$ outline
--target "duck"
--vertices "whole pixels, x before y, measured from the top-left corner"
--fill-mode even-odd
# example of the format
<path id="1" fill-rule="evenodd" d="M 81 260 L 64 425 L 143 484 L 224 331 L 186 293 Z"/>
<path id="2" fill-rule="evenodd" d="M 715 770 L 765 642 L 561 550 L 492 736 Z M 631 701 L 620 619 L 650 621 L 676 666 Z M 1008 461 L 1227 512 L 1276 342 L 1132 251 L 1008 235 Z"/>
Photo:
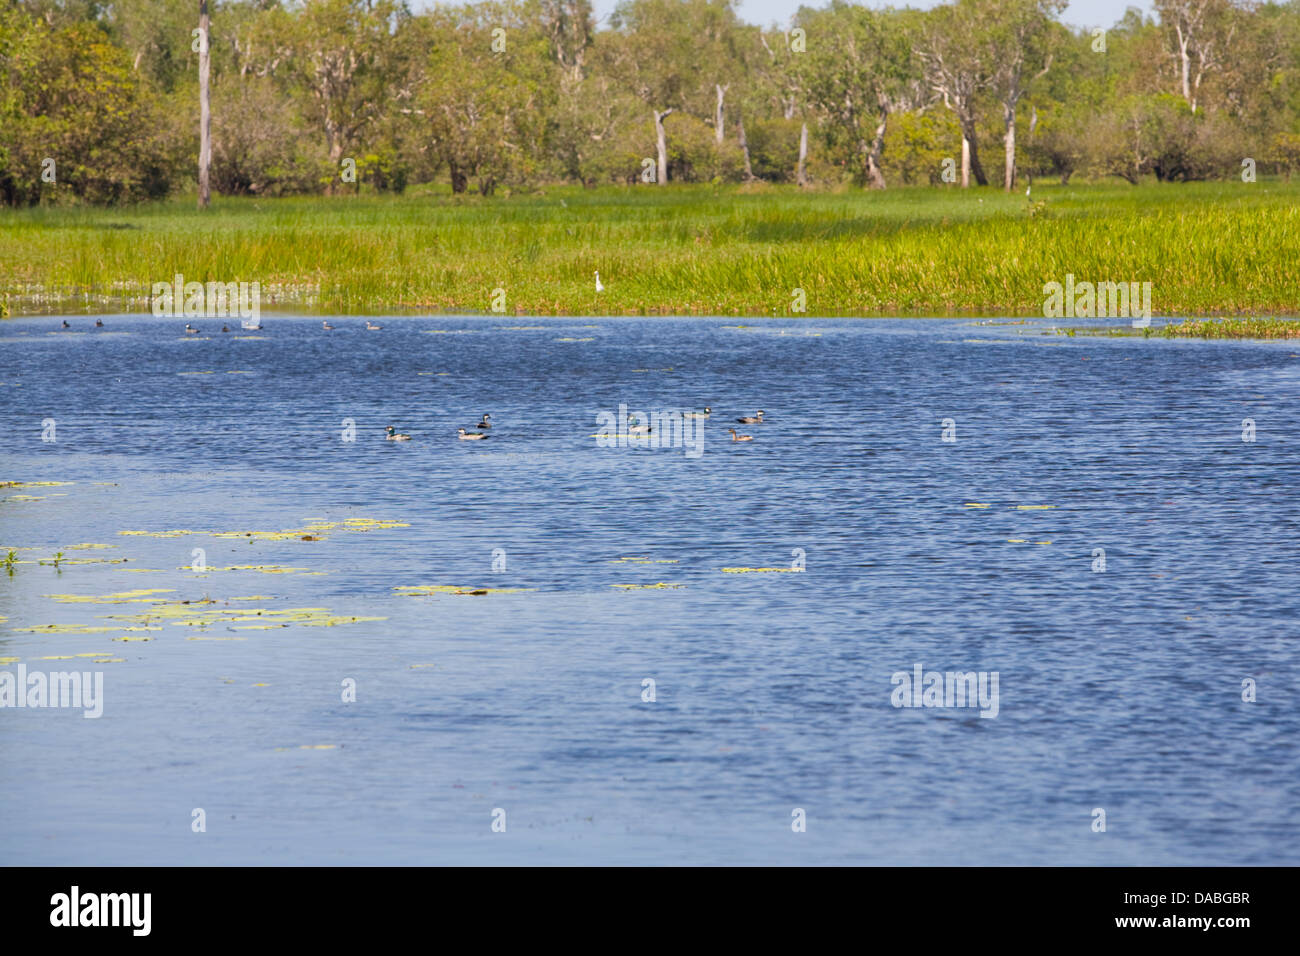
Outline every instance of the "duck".
<path id="1" fill-rule="evenodd" d="M 322 323 L 322 330 L 332 330 L 335 328 L 327 322 L 329 321 L 323 320 Z"/>
<path id="2" fill-rule="evenodd" d="M 411 440 L 411 436 L 409 434 L 397 433 L 393 426 L 388 426 L 386 430 L 386 439 L 390 441 L 407 441 Z"/>
<path id="3" fill-rule="evenodd" d="M 735 429 L 731 428 L 729 430 L 732 436 L 733 442 L 737 442 L 754 441 L 753 437 L 749 435 L 738 435 Z"/>
<path id="4" fill-rule="evenodd" d="M 382 326 L 376 325 L 367 320 L 364 327 L 368 330 L 382 330 Z"/>
<path id="5" fill-rule="evenodd" d="M 686 412 L 683 417 L 686 418 L 709 419 L 711 412 L 711 407 L 706 406 L 702 412 Z"/>
<path id="6" fill-rule="evenodd" d="M 492 427 L 488 420 L 491 416 L 487 413 L 483 413 L 481 420 L 475 427 L 482 429 L 487 429 Z"/>
<path id="7" fill-rule="evenodd" d="M 754 417 L 742 417 L 735 420 L 739 423 L 744 424 L 758 424 L 763 423 L 764 412 L 760 409 Z"/>
<path id="8" fill-rule="evenodd" d="M 66 320 L 62 320 L 62 328 L 66 329 L 71 328 L 69 324 Z"/>
<path id="9" fill-rule="evenodd" d="M 222 329 L 220 330 L 224 333 L 228 333 L 230 331 L 229 330 L 228 326 L 223 325 Z"/>
<path id="10" fill-rule="evenodd" d="M 99 328 L 104 327 L 104 323 L 103 323 L 102 319 L 96 319 L 95 327 Z"/>
<path id="11" fill-rule="evenodd" d="M 602 292 L 605 288 L 600 279 L 598 270 L 596 270 L 594 274 L 595 276 L 595 291 L 598 293 Z"/>
<path id="12" fill-rule="evenodd" d="M 194 334 L 201 331 L 187 323 L 184 330 L 188 334 Z"/>
<path id="13" fill-rule="evenodd" d="M 463 428 L 458 428 L 458 435 L 460 440 L 480 440 L 489 438 L 490 436 L 486 434 L 478 432 L 472 433 L 468 432 Z"/>
<path id="14" fill-rule="evenodd" d="M 629 416 L 627 433 L 630 435 L 647 435 L 651 433 L 651 426 L 638 424 L 638 420 L 636 416 Z"/>

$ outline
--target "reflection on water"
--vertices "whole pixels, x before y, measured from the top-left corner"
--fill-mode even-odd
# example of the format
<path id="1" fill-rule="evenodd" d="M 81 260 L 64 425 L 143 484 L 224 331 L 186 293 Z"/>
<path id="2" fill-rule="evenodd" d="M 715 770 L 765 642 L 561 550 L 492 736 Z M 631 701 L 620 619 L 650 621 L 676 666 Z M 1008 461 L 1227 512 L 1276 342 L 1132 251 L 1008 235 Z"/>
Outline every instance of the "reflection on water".
<path id="1" fill-rule="evenodd" d="M 18 549 L 12 576 L 0 570 L 0 668 L 103 670 L 103 718 L 63 709 L 0 709 L 0 757 L 6 772 L 0 831 L 10 861 L 28 863 L 856 862 L 873 863 L 1297 863 L 1297 671 L 1300 361 L 1295 345 L 1061 338 L 1039 326 L 995 327 L 953 322 L 389 318 L 372 334 L 354 320 L 267 316 L 256 338 L 143 317 L 87 318 L 22 319 L 0 324 L 0 479 L 73 483 L 0 490 L 0 549 Z M 698 458 L 636 438 L 599 448 L 597 416 L 624 405 L 643 414 L 711 408 Z M 997 717 L 969 708 L 891 706 L 894 674 L 924 671 L 999 673 Z M 490 413 L 490 440 L 457 439 Z M 794 809 L 806 811 L 807 833 L 791 832 Z M 206 833 L 191 832 L 193 809 L 205 810 Z M 506 833 L 492 832 L 493 809 L 506 810 Z M 385 442 L 388 424 L 413 441 Z M 461 335 L 421 335 L 454 324 Z"/>

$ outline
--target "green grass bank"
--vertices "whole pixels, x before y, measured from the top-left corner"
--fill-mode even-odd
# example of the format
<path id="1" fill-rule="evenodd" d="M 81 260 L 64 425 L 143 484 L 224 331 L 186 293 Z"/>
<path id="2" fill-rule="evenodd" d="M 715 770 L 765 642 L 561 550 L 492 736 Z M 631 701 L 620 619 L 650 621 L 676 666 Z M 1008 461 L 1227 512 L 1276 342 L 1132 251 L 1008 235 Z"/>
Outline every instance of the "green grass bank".
<path id="1" fill-rule="evenodd" d="M 994 189 L 897 188 L 885 191 L 806 192 L 782 187 L 557 188 L 534 194 L 488 198 L 424 191 L 385 197 L 219 198 L 203 213 L 187 201 L 118 208 L 59 207 L 0 211 L 0 286 L 11 313 L 146 310 L 152 285 L 182 273 L 186 281 L 261 282 L 263 309 L 303 307 L 326 313 L 490 312 L 495 288 L 504 289 L 506 313 L 548 315 L 664 314 L 795 315 L 796 289 L 804 290 L 807 316 L 1042 316 L 1047 281 L 1151 282 L 1153 315 L 1270 318 L 1300 316 L 1300 182 L 1224 183 L 1066 186 L 1035 183 L 1031 198 Z M 607 288 L 595 292 L 595 269 Z"/>

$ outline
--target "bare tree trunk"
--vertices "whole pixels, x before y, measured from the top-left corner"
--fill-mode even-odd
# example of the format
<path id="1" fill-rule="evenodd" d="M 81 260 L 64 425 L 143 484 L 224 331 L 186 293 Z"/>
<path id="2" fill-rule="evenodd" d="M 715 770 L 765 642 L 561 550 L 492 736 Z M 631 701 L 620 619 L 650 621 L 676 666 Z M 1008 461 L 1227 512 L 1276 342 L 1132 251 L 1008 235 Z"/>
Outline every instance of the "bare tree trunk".
<path id="1" fill-rule="evenodd" d="M 982 186 L 987 185 L 988 181 L 978 156 L 974 117 L 971 116 L 963 120 L 961 124 L 964 138 L 963 151 L 963 162 L 964 168 L 968 163 L 970 172 L 974 175 L 976 182 Z M 963 186 L 967 185 L 967 177 L 963 176 Z"/>
<path id="2" fill-rule="evenodd" d="M 210 20 L 207 0 L 199 0 L 200 38 L 199 63 L 200 136 L 198 208 L 203 209 L 209 207 L 210 197 L 211 131 L 210 96 L 210 65 L 209 38 Z"/>
<path id="3" fill-rule="evenodd" d="M 881 167 L 881 163 L 888 113 L 886 109 L 882 107 L 880 111 L 879 121 L 875 129 L 874 136 L 867 153 L 867 179 L 869 188 L 882 190 L 886 188 L 886 184 Z"/>
<path id="4" fill-rule="evenodd" d="M 663 111 L 653 110 L 654 121 L 656 136 L 657 160 L 657 183 L 662 186 L 668 182 L 668 174 L 666 140 L 666 135 L 663 120 L 675 110 L 670 108 Z"/>
<path id="5" fill-rule="evenodd" d="M 1006 130 L 1004 139 L 1005 147 L 1004 190 L 1009 193 L 1013 189 L 1015 173 L 1016 139 L 1015 121 L 1016 111 L 1014 107 L 1004 107 L 1004 114 L 1006 125 Z"/>
<path id="6" fill-rule="evenodd" d="M 809 185 L 808 178 L 806 172 L 806 161 L 808 145 L 808 127 L 805 121 L 801 127 L 796 175 L 797 184 L 801 187 L 805 187 Z"/>
<path id="7" fill-rule="evenodd" d="M 715 132 L 716 142 L 719 147 L 724 143 L 724 104 L 725 96 L 730 84 L 725 87 L 719 84 L 715 84 L 716 96 L 715 119 Z"/>
<path id="8" fill-rule="evenodd" d="M 744 173 L 746 181 L 753 181 L 755 178 L 752 169 L 751 157 L 742 116 L 738 116 L 738 142 L 742 152 L 744 163 Z"/>

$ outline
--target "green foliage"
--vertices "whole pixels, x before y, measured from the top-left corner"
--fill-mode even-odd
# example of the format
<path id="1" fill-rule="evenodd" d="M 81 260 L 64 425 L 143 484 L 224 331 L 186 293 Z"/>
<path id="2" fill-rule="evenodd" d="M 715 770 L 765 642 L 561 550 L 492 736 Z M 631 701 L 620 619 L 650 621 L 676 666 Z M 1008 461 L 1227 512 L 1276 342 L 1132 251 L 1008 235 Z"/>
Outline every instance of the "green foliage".
<path id="1" fill-rule="evenodd" d="M 1151 281 L 1154 307 L 1163 315 L 1300 315 L 1294 263 L 1300 260 L 1300 185 L 1265 178 L 1256 183 L 1060 185 L 1035 182 L 1032 199 L 1047 202 L 1047 212 L 1029 217 L 1025 196 L 989 188 L 967 191 L 923 186 L 831 193 L 775 185 L 754 193 L 743 186 L 569 187 L 489 200 L 412 189 L 404 196 L 217 199 L 205 213 L 186 200 L 117 210 L 38 208 L 0 214 L 0 287 L 28 291 L 13 298 L 15 309 L 66 308 L 66 302 L 141 310 L 153 283 L 183 272 L 187 278 L 276 281 L 278 302 L 357 313 L 487 311 L 489 289 L 505 287 L 509 308 L 537 314 L 785 314 L 793 287 L 807 290 L 810 315 L 984 314 L 1042 315 L 1043 285 L 1071 274 L 1088 280 Z M 590 277 L 597 267 L 607 288 L 597 298 Z"/>

